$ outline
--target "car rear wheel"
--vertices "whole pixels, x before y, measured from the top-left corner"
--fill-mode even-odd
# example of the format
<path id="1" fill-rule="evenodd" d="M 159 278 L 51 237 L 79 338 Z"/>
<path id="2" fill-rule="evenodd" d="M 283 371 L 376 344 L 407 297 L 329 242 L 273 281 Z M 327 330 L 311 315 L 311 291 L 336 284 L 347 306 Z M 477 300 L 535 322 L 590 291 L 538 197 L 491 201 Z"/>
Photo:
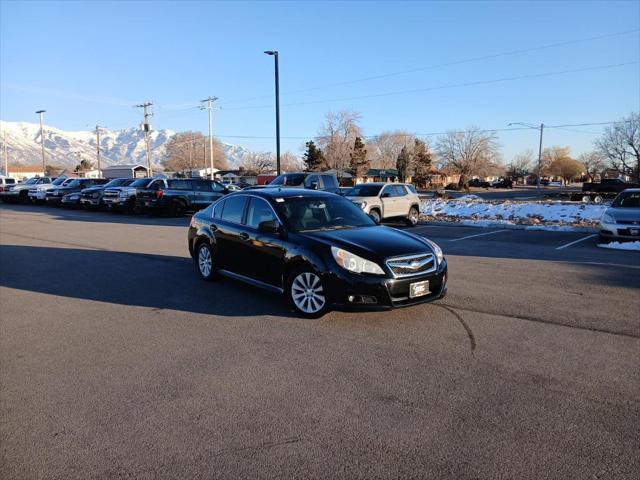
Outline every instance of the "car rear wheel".
<path id="1" fill-rule="evenodd" d="M 292 308 L 300 315 L 307 318 L 318 318 L 325 314 L 329 308 L 329 303 L 324 284 L 320 276 L 310 268 L 301 268 L 293 272 L 289 277 L 286 288 L 286 292 Z"/>
<path id="2" fill-rule="evenodd" d="M 197 250 L 196 259 L 198 270 L 202 278 L 207 281 L 212 281 L 215 277 L 215 271 L 213 259 L 213 252 L 210 246 L 207 241 L 202 241 L 198 246 Z"/>
<path id="3" fill-rule="evenodd" d="M 418 209 L 414 206 L 412 206 L 408 214 L 406 221 L 409 226 L 414 226 L 418 223 L 419 219 L 419 214 Z"/>

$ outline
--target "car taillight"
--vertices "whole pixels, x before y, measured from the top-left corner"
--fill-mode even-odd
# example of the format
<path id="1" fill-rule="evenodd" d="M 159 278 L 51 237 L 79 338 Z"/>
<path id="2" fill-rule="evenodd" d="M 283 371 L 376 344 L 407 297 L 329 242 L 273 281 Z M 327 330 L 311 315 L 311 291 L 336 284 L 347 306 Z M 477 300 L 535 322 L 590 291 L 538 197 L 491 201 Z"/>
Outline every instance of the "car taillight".
<path id="1" fill-rule="evenodd" d="M 163 196 L 163 190 L 158 190 L 157 189 L 156 194 L 157 199 L 161 199 Z"/>

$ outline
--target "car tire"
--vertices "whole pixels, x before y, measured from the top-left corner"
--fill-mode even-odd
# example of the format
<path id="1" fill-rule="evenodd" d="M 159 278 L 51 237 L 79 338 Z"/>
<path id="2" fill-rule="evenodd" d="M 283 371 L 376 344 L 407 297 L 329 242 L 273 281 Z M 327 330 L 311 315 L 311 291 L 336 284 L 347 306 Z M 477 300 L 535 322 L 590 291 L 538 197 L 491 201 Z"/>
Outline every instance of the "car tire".
<path id="1" fill-rule="evenodd" d="M 180 216 L 184 214 L 185 210 L 185 206 L 183 202 L 179 200 L 174 200 L 173 202 L 172 200 L 170 211 L 172 215 L 176 216 Z"/>
<path id="2" fill-rule="evenodd" d="M 370 209 L 369 215 L 373 218 L 375 222 L 379 224 L 381 221 L 381 216 L 380 212 L 376 209 L 372 209 L 371 211 Z"/>
<path id="3" fill-rule="evenodd" d="M 601 244 L 607 244 L 611 242 L 611 239 L 603 236 L 604 235 L 600 234 L 598 236 L 598 243 Z"/>
<path id="4" fill-rule="evenodd" d="M 202 241 L 197 244 L 196 253 L 194 260 L 195 260 L 198 271 L 202 279 L 206 281 L 213 281 L 216 277 L 216 273 L 213 258 L 213 251 L 208 241 Z"/>
<path id="5" fill-rule="evenodd" d="M 601 195 L 597 195 L 593 198 L 593 202 L 597 204 L 602 204 L 603 200 L 603 197 Z"/>
<path id="6" fill-rule="evenodd" d="M 306 318 L 318 318 L 324 315 L 329 309 L 329 300 L 324 282 L 319 274 L 309 267 L 301 267 L 293 271 L 288 278 L 285 287 L 285 294 L 293 310 L 300 316 Z"/>
<path id="7" fill-rule="evenodd" d="M 406 222 L 408 226 L 412 227 L 416 226 L 419 220 L 419 213 L 418 209 L 414 206 L 413 205 L 410 209 L 406 219 Z"/>

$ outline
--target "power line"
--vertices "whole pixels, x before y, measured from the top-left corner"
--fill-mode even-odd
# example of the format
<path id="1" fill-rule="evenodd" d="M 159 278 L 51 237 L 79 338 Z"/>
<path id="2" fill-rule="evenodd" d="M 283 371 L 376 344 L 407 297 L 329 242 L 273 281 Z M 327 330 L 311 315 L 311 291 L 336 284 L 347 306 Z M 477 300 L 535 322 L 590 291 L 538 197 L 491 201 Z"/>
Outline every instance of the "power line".
<path id="1" fill-rule="evenodd" d="M 552 48 L 619 36 L 640 32 L 640 29 L 629 30 L 596 36 L 560 42 L 522 49 L 514 50 L 464 59 L 414 68 L 400 71 L 386 73 L 339 82 L 332 83 L 285 92 L 284 94 L 287 95 L 306 92 L 339 86 L 342 86 L 401 75 L 411 73 L 457 65 L 479 61 L 520 54 Z M 231 103 L 239 103 L 266 98 L 270 98 L 270 95 L 262 95 L 253 98 L 231 100 L 224 102 L 223 105 Z"/>
<path id="2" fill-rule="evenodd" d="M 510 81 L 561 75 L 566 74 L 614 68 L 631 65 L 638 65 L 639 61 L 602 65 L 568 70 L 539 73 L 485 80 L 455 84 L 450 84 L 406 90 L 395 91 L 357 96 L 319 100 L 296 102 L 285 104 L 282 106 L 294 106 L 318 104 L 335 102 L 356 100 L 406 94 L 423 92 L 454 88 L 482 85 L 505 82 Z M 258 105 L 260 106 L 236 107 L 231 107 L 225 109 L 227 110 L 235 110 L 256 109 L 271 108 L 271 105 Z"/>

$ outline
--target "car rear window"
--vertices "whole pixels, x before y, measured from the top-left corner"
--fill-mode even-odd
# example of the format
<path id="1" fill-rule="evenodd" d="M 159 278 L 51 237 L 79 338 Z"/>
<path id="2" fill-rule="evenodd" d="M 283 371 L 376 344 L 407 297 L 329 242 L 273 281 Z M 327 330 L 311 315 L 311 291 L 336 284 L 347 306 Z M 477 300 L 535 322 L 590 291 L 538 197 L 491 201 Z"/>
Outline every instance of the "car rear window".
<path id="1" fill-rule="evenodd" d="M 329 188 L 331 189 L 338 188 L 338 183 L 336 178 L 332 175 L 324 175 L 322 176 L 324 183 L 324 188 Z"/>
<path id="2" fill-rule="evenodd" d="M 4 183 L 7 184 L 15 184 L 15 179 L 11 178 L 6 178 L 5 180 L 4 178 Z"/>
<path id="3" fill-rule="evenodd" d="M 233 223 L 240 224 L 242 220 L 243 214 L 247 200 L 247 196 L 232 196 L 234 197 L 227 198 L 222 212 L 222 220 Z"/>
<path id="4" fill-rule="evenodd" d="M 168 188 L 175 190 L 193 190 L 194 188 L 192 180 L 180 179 L 175 179 L 171 180 L 168 180 Z"/>

